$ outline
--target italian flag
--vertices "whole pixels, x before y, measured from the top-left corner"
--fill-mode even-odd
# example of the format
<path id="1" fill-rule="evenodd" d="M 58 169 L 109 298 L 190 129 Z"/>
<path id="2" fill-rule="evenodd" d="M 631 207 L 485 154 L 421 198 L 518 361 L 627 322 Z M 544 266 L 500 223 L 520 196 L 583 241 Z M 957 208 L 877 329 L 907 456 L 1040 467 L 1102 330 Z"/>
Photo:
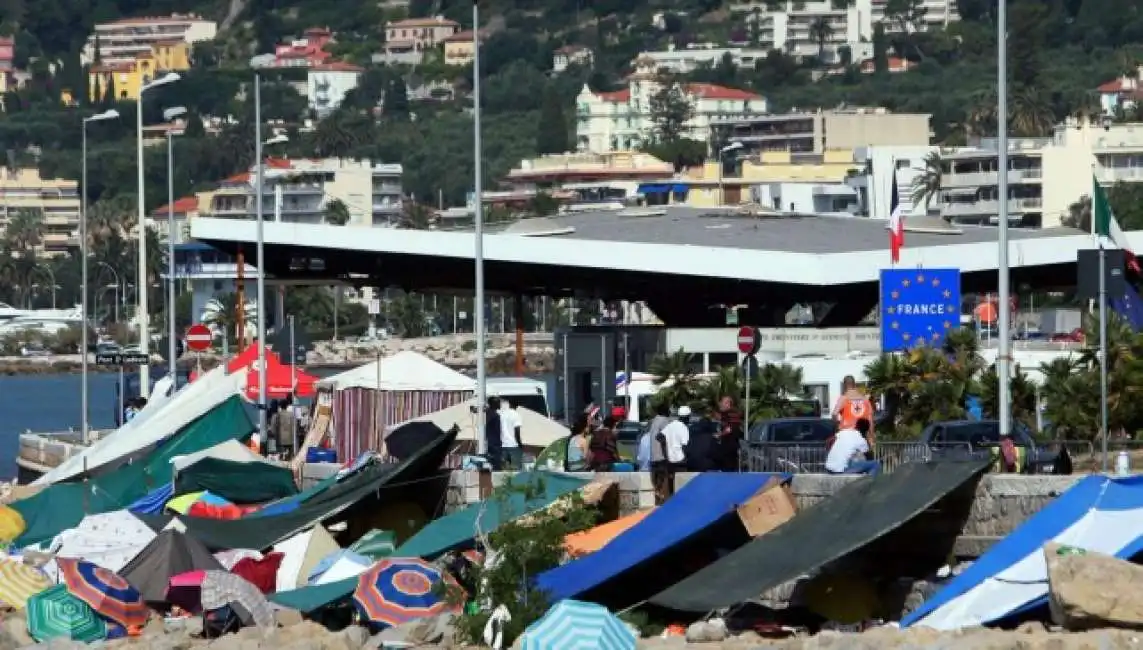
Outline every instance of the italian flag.
<path id="1" fill-rule="evenodd" d="M 1105 190 L 1101 186 L 1093 175 L 1092 204 L 1092 224 L 1093 232 L 1096 236 L 1109 240 L 1116 247 L 1124 251 L 1128 267 L 1138 274 L 1141 270 L 1124 232 L 1120 227 L 1112 212 Z"/>

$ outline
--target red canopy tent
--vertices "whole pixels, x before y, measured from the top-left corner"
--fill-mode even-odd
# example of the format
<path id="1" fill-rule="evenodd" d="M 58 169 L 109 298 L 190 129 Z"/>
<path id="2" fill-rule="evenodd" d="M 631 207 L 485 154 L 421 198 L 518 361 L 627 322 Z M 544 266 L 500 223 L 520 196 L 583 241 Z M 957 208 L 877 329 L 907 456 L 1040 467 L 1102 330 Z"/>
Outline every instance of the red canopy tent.
<path id="1" fill-rule="evenodd" d="M 232 374 L 244 369 L 251 368 L 256 368 L 259 355 L 257 342 L 254 342 L 230 360 L 227 367 L 227 373 Z M 281 365 L 280 359 L 271 349 L 267 348 L 266 353 L 267 364 L 268 368 L 276 364 Z"/>
<path id="2" fill-rule="evenodd" d="M 268 352 L 266 374 L 267 388 L 266 393 L 267 399 L 282 399 L 291 395 L 298 397 L 313 397 L 316 393 L 316 384 L 318 378 L 301 370 L 282 364 L 276 355 L 270 356 Z M 259 370 L 251 370 L 247 372 L 246 387 L 246 397 L 252 400 L 257 400 L 259 396 Z"/>

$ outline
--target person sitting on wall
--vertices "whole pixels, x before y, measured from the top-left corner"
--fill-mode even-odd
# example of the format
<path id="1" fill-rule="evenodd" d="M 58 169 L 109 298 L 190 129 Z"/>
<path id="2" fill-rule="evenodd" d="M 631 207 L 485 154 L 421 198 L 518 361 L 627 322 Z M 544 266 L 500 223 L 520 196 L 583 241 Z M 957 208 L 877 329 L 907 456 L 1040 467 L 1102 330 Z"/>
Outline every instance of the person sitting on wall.
<path id="1" fill-rule="evenodd" d="M 864 418 L 856 421 L 856 429 L 841 429 L 837 434 L 827 456 L 825 468 L 828 473 L 837 474 L 859 474 L 876 475 L 881 471 L 880 463 L 875 460 L 868 460 L 866 455 L 870 453 L 871 447 L 867 438 L 871 428 L 869 420 Z"/>

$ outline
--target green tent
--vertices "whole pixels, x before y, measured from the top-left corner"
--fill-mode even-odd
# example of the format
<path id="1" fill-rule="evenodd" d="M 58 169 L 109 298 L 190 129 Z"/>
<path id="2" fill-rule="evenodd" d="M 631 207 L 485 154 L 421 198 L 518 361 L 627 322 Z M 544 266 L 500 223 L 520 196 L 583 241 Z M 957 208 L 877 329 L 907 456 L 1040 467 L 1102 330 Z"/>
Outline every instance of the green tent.
<path id="1" fill-rule="evenodd" d="M 368 532 L 350 546 L 349 550 L 365 556 L 375 561 L 392 556 L 396 547 L 396 534 L 392 531 L 373 529 Z"/>
<path id="2" fill-rule="evenodd" d="M 482 504 L 473 504 L 460 511 L 432 522 L 391 554 L 397 557 L 420 557 L 431 558 L 464 545 L 473 539 L 474 525 L 479 519 L 482 531 L 488 532 L 513 519 L 544 508 L 563 496 L 582 488 L 588 481 L 576 477 L 550 472 L 523 472 L 512 477 L 510 484 L 522 490 L 514 491 L 504 499 L 495 499 L 488 502 L 481 516 Z M 269 598 L 273 603 L 308 613 L 351 596 L 356 587 L 358 579 L 354 577 L 318 586 L 309 586 L 273 594 Z M 525 499 L 524 488 L 540 493 L 533 498 Z"/>
<path id="3" fill-rule="evenodd" d="M 290 467 L 266 462 L 238 462 L 216 458 L 203 458 L 180 470 L 175 478 L 174 494 L 178 495 L 196 492 L 208 491 L 233 503 L 240 504 L 258 504 L 292 496 L 298 493 L 294 480 L 293 473 Z"/>
<path id="4" fill-rule="evenodd" d="M 53 538 L 61 532 L 77 526 L 86 515 L 102 513 L 124 508 L 159 486 L 172 480 L 171 458 L 204 450 L 228 439 L 245 439 L 254 429 L 240 397 L 234 396 L 202 416 L 160 444 L 146 457 L 86 481 L 51 485 L 33 496 L 9 505 L 23 516 L 28 528 L 14 543 L 18 547 L 36 544 Z"/>

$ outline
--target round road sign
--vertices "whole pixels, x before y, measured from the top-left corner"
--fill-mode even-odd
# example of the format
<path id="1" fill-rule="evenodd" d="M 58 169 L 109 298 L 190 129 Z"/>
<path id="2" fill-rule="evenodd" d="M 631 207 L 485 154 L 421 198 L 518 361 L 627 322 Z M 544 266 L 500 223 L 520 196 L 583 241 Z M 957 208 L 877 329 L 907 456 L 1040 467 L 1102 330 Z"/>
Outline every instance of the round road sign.
<path id="1" fill-rule="evenodd" d="M 756 328 L 748 326 L 744 326 L 739 328 L 737 336 L 737 346 L 739 351 L 743 354 L 748 355 L 752 355 L 756 353 L 760 346 L 760 333 Z"/>
<path id="2" fill-rule="evenodd" d="M 186 345 L 190 350 L 198 352 L 204 351 L 209 349 L 212 343 L 213 337 L 211 331 L 207 326 L 200 324 L 195 324 L 188 328 L 186 335 Z"/>

